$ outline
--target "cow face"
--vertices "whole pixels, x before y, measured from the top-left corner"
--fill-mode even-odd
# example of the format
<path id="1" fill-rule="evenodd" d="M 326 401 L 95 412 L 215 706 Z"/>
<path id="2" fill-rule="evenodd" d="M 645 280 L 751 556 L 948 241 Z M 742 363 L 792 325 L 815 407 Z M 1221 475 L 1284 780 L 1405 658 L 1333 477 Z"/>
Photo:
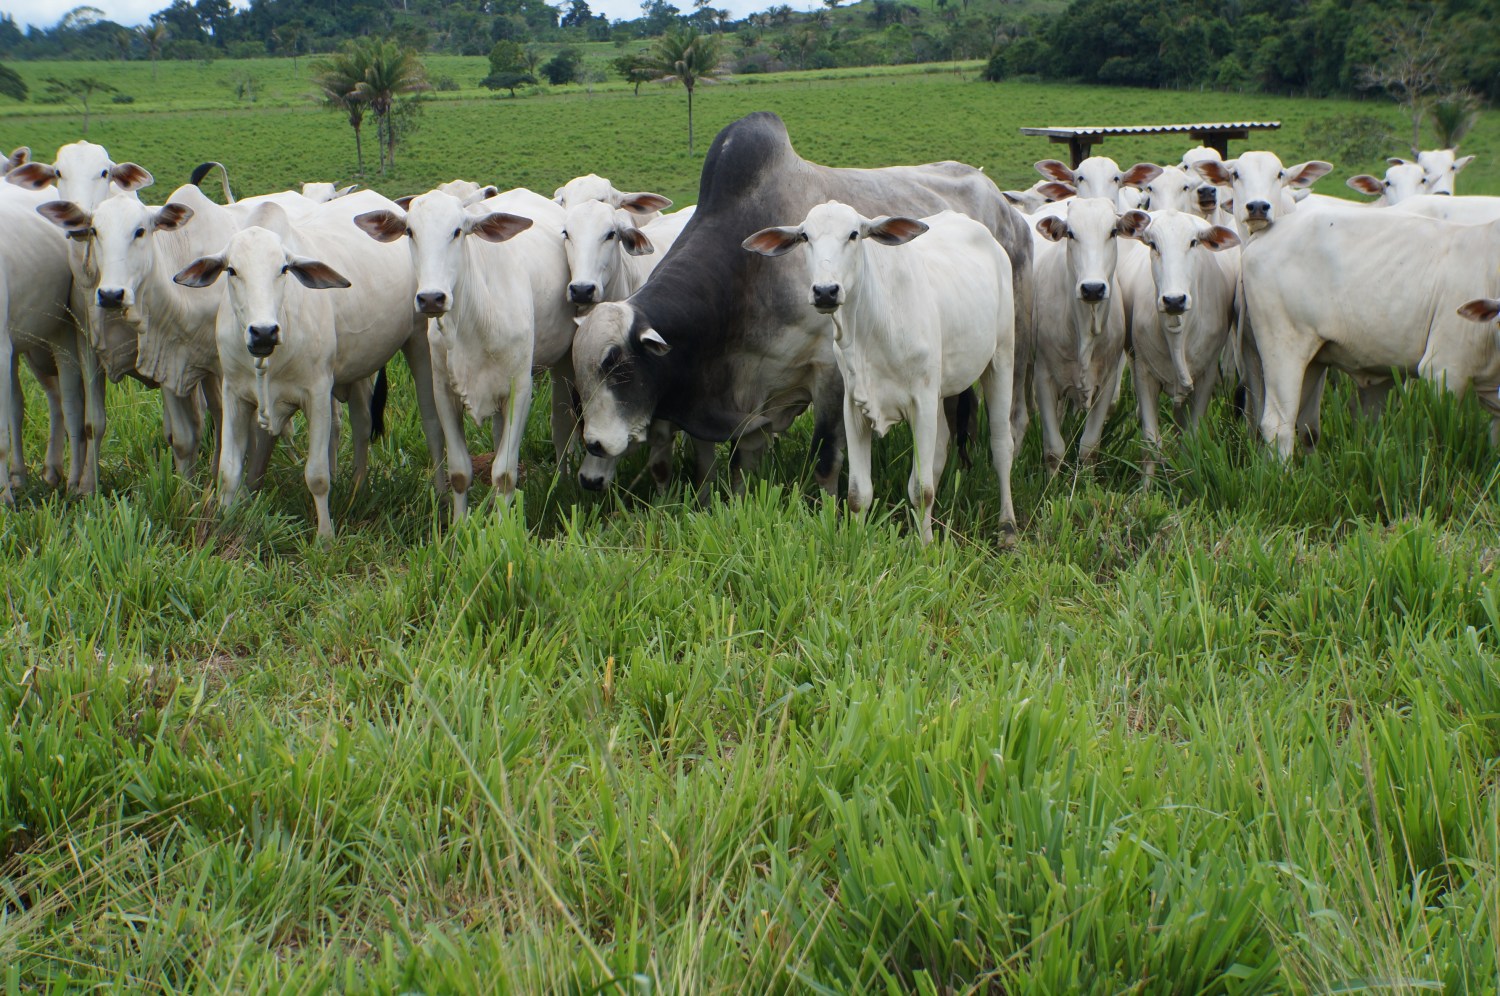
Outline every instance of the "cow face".
<path id="1" fill-rule="evenodd" d="M 1024 214 L 1031 215 L 1046 204 L 1056 202 L 1074 196 L 1076 192 L 1070 185 L 1050 180 L 1043 180 L 1024 191 L 1014 190 L 1003 191 L 1003 195 L 1010 204 Z"/>
<path id="2" fill-rule="evenodd" d="M 87 142 L 76 142 L 60 148 L 52 165 L 32 162 L 12 170 L 5 177 L 7 181 L 34 190 L 55 186 L 60 200 L 75 204 L 84 211 L 90 212 L 110 196 L 112 183 L 121 191 L 135 191 L 151 185 L 154 181 L 150 173 L 134 163 L 114 164 L 103 147 Z"/>
<path id="3" fill-rule="evenodd" d="M 633 443 L 644 440 L 656 407 L 660 379 L 656 361 L 670 351 L 670 346 L 630 304 L 606 302 L 597 306 L 585 317 L 579 319 L 572 351 L 576 386 L 582 402 L 584 446 L 590 457 L 617 458 Z M 602 486 L 583 479 L 584 486 Z"/>
<path id="4" fill-rule="evenodd" d="M 780 256 L 805 243 L 809 248 L 811 278 L 808 302 L 821 313 L 832 314 L 845 303 L 851 287 L 858 287 L 867 279 L 863 240 L 870 239 L 887 246 L 899 246 L 927 231 L 929 226 L 917 219 L 884 217 L 873 219 L 864 218 L 853 208 L 835 201 L 830 201 L 813 208 L 801 224 L 794 228 L 768 228 L 754 234 L 741 243 L 743 248 L 767 256 Z"/>
<path id="5" fill-rule="evenodd" d="M 1114 160 L 1108 157 L 1091 157 L 1086 159 L 1074 170 L 1056 160 L 1045 160 L 1034 164 L 1044 177 L 1072 186 L 1080 198 L 1102 198 L 1110 202 L 1118 212 L 1122 207 L 1121 190 L 1127 187 L 1140 187 L 1160 174 L 1161 167 L 1147 163 L 1139 163 L 1123 171 Z"/>
<path id="6" fill-rule="evenodd" d="M 1048 240 L 1065 244 L 1068 268 L 1077 300 L 1089 305 L 1098 305 L 1108 301 L 1118 259 L 1118 236 L 1130 237 L 1149 223 L 1149 216 L 1139 211 L 1131 211 L 1119 216 L 1111 204 L 1099 198 L 1081 198 L 1067 202 L 1065 215 L 1045 217 L 1036 224 L 1037 231 Z"/>
<path id="7" fill-rule="evenodd" d="M 1332 165 L 1322 161 L 1311 161 L 1284 168 L 1278 157 L 1271 152 L 1251 151 L 1231 161 L 1202 160 L 1194 164 L 1194 169 L 1208 182 L 1219 186 L 1232 188 L 1236 219 L 1250 232 L 1257 232 L 1273 224 L 1281 213 L 1283 191 L 1306 188 L 1332 169 Z"/>
<path id="8" fill-rule="evenodd" d="M 156 232 L 178 230 L 192 218 L 194 211 L 183 205 L 172 203 L 159 207 L 147 206 L 134 197 L 109 197 L 90 215 L 72 202 L 54 201 L 39 206 L 38 211 L 74 237 L 85 231 L 94 239 L 98 281 L 94 302 L 101 310 L 127 313 L 136 303 L 140 288 L 153 271 Z"/>
<path id="9" fill-rule="evenodd" d="M 1178 167 L 1164 167 L 1157 176 L 1141 187 L 1142 199 L 1139 208 L 1146 211 L 1198 211 L 1197 192 L 1205 183 L 1195 174 L 1190 174 Z"/>
<path id="10" fill-rule="evenodd" d="M 1454 195 L 1456 187 L 1456 175 L 1474 160 L 1474 155 L 1457 157 L 1454 149 L 1419 151 L 1416 164 L 1421 167 L 1428 182 L 1426 193 Z M 1389 160 L 1393 165 L 1405 162 L 1398 159 Z"/>
<path id="11" fill-rule="evenodd" d="M 1194 304 L 1192 294 L 1194 267 L 1200 263 L 1199 253 L 1221 251 L 1241 244 L 1235 232 L 1221 226 L 1209 225 L 1194 214 L 1172 211 L 1151 214 L 1146 225 L 1125 236 L 1140 241 L 1150 249 L 1152 273 L 1157 295 L 1156 306 L 1161 315 L 1180 316 L 1191 310 Z"/>
<path id="12" fill-rule="evenodd" d="M 354 219 L 357 226 L 377 241 L 388 242 L 407 236 L 417 282 L 414 306 L 416 311 L 431 317 L 441 317 L 455 306 L 454 288 L 464 264 L 464 239 L 472 235 L 490 242 L 503 242 L 531 227 L 531 220 L 502 212 L 479 214 L 468 212 L 458 197 L 435 191 L 411 199 L 406 214 L 385 210 L 361 214 Z"/>
<path id="13" fill-rule="evenodd" d="M 197 259 L 173 278 L 185 287 L 210 287 L 222 275 L 226 278 L 225 299 L 236 328 L 242 331 L 244 343 L 249 354 L 259 360 L 269 358 L 283 340 L 284 318 L 290 313 L 284 304 L 291 277 L 309 289 L 349 288 L 351 282 L 323 262 L 295 255 L 288 250 L 277 233 L 256 225 L 236 233 L 222 254 Z"/>
<path id="14" fill-rule="evenodd" d="M 651 242 L 635 225 L 627 212 L 615 209 L 600 201 L 586 201 L 566 209 L 563 232 L 564 244 L 570 270 L 570 279 L 567 291 L 568 300 L 574 305 L 587 306 L 599 303 L 615 281 L 621 264 L 621 254 L 646 255 L 655 252 Z"/>
<path id="15" fill-rule="evenodd" d="M 654 216 L 672 205 L 671 200 L 659 194 L 643 192 L 627 193 L 617 190 L 609 180 L 593 173 L 573 179 L 555 191 L 554 200 L 566 209 L 590 201 L 599 201 L 613 208 L 624 210 L 643 219 Z"/>
<path id="16" fill-rule="evenodd" d="M 1393 206 L 1412 197 L 1430 193 L 1429 180 L 1421 167 L 1415 164 L 1401 162 L 1388 168 L 1383 179 L 1367 174 L 1356 175 L 1345 180 L 1347 186 L 1361 193 L 1383 198 L 1386 205 Z"/>

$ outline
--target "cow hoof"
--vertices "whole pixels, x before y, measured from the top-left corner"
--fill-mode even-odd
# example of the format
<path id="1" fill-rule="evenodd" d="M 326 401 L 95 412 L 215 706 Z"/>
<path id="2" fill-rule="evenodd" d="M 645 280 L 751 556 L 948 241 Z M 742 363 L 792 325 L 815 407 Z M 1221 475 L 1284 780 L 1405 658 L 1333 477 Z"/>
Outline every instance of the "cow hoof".
<path id="1" fill-rule="evenodd" d="M 1016 546 L 1018 542 L 1018 531 L 1014 522 L 1006 520 L 1000 524 L 999 535 L 999 544 L 1002 549 L 1010 549 Z"/>

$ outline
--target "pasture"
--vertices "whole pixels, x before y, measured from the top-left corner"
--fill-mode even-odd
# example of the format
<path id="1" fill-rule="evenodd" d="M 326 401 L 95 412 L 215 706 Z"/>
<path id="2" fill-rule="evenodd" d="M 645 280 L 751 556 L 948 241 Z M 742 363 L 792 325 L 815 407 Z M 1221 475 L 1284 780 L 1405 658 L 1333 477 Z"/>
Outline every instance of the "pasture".
<path id="1" fill-rule="evenodd" d="M 875 446 L 876 513 L 855 521 L 813 487 L 806 419 L 780 440 L 743 497 L 656 494 L 631 459 L 616 491 L 592 497 L 554 465 L 541 390 L 524 446 L 520 505 L 502 515 L 486 502 L 455 527 L 431 493 L 409 377 L 396 363 L 386 436 L 362 490 L 334 482 L 335 541 L 315 542 L 296 439 L 276 456 L 265 490 L 219 517 L 204 460 L 192 484 L 174 475 L 155 396 L 130 384 L 112 392 L 101 497 L 69 500 L 33 483 L 0 518 L 0 724 L 0 971 L 9 992 L 98 985 L 133 990 L 436 992 L 1491 992 L 1500 969 L 1499 608 L 1495 453 L 1479 406 L 1408 384 L 1376 425 L 1350 415 L 1347 381 L 1330 389 L 1320 447 L 1281 468 L 1220 399 L 1201 433 L 1171 442 L 1158 484 L 1143 490 L 1133 398 L 1111 417 L 1099 467 L 1046 478 L 1034 429 L 1015 464 L 1020 543 L 1002 552 L 992 542 L 999 494 L 988 468 L 951 466 L 937 495 L 938 543 L 919 546 L 904 497 L 910 435 L 899 429 Z M 1266 145 L 1290 161 L 1318 156 L 1302 139 L 1314 119 L 1382 104 L 967 82 L 947 68 L 937 73 L 744 80 L 699 91 L 700 149 L 719 126 L 752 109 L 776 109 L 807 158 L 848 166 L 961 158 L 1018 187 L 1057 149 L 1014 133 L 1023 124 L 1282 118 Z M 432 102 L 381 191 L 408 194 L 455 175 L 544 190 L 589 170 L 691 203 L 700 161 L 685 154 L 682 92 L 649 87 L 509 100 L 463 92 Z M 351 174 L 353 142 L 341 117 L 300 104 L 242 107 L 208 73 L 290 71 L 290 61 L 159 67 L 165 98 L 149 100 L 150 67 L 128 65 L 137 102 L 99 115 L 89 137 L 156 172 L 159 201 L 203 158 L 225 160 L 241 194 Z M 41 159 L 77 134 L 77 115 L 6 110 L 0 145 L 31 144 Z M 1476 127 L 1463 192 L 1500 194 L 1500 115 Z M 1174 157 L 1177 143 L 1128 140 L 1100 147 L 1123 162 Z M 31 382 L 27 449 L 35 475 L 45 415 Z M 1329 182 L 1378 164 L 1339 164 Z"/>

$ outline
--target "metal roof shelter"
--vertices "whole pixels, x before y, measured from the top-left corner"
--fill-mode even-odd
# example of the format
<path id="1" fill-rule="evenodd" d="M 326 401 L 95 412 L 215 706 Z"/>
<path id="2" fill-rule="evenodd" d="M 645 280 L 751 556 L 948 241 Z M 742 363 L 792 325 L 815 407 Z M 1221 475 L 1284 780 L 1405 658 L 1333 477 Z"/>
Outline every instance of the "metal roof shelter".
<path id="1" fill-rule="evenodd" d="M 1187 134 L 1201 144 L 1214 149 L 1226 158 L 1229 139 L 1246 139 L 1251 131 L 1266 131 L 1280 129 L 1280 121 L 1269 122 L 1241 122 L 1095 127 L 1066 127 L 1020 128 L 1022 135 L 1047 137 L 1052 143 L 1068 143 L 1072 160 L 1071 165 L 1075 168 L 1091 154 L 1091 148 L 1109 136 L 1124 135 Z"/>

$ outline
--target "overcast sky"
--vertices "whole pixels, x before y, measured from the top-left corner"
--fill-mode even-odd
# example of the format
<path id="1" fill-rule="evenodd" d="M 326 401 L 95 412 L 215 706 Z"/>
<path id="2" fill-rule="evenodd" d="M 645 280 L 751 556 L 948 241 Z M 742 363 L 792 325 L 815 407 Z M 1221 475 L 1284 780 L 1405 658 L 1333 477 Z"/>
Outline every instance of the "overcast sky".
<path id="1" fill-rule="evenodd" d="M 84 0 L 0 0 L 0 12 L 10 13 L 21 26 L 32 24 L 44 27 L 52 26 L 69 10 Z M 169 5 L 172 0 L 93 0 L 90 4 L 104 11 L 106 18 L 125 25 L 143 24 L 152 13 Z M 641 12 L 639 0 L 590 0 L 590 6 L 596 13 L 601 12 L 614 19 L 639 17 Z M 771 6 L 781 0 L 713 0 L 712 6 L 729 9 L 736 18 Z M 818 0 L 785 0 L 793 9 L 808 10 L 822 6 Z M 684 10 L 691 10 L 691 0 L 674 0 Z M 231 1 L 237 7 L 248 6 L 247 2 Z M 553 0 L 555 6 L 565 6 L 563 0 Z"/>

